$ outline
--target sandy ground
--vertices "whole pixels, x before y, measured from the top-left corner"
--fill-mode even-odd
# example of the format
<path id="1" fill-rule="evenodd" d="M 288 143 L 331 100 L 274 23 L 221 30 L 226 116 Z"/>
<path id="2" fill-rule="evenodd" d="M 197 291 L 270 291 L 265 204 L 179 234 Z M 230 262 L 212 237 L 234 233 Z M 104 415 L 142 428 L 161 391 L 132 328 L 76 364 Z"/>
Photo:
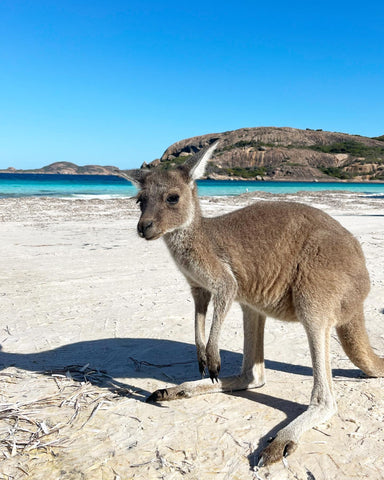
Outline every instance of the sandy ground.
<path id="1" fill-rule="evenodd" d="M 297 451 L 284 462 L 268 468 L 252 468 L 260 450 L 279 428 L 303 411 L 309 400 L 312 384 L 309 350 L 302 326 L 268 319 L 266 337 L 267 384 L 261 389 L 230 394 L 216 394 L 157 405 L 144 404 L 145 397 L 155 389 L 199 377 L 193 342 L 193 306 L 186 282 L 174 265 L 162 241 L 146 242 L 136 236 L 138 212 L 134 200 L 70 200 L 32 198 L 0 200 L 1 309 L 0 326 L 0 479 L 114 479 L 243 479 L 384 479 L 384 379 L 365 379 L 343 353 L 334 334 L 332 342 L 332 364 L 339 411 L 330 422 L 306 433 Z M 372 344 L 378 353 L 384 354 L 384 198 L 335 192 L 273 196 L 281 200 L 294 199 L 323 208 L 353 232 L 363 244 L 373 288 L 366 303 L 366 321 Z M 235 304 L 226 319 L 221 340 L 223 374 L 236 373 L 241 364 L 242 332 L 240 309 Z M 206 198 L 201 201 L 206 215 L 216 215 L 259 199 L 267 201 L 272 195 L 253 193 L 230 199 Z"/>

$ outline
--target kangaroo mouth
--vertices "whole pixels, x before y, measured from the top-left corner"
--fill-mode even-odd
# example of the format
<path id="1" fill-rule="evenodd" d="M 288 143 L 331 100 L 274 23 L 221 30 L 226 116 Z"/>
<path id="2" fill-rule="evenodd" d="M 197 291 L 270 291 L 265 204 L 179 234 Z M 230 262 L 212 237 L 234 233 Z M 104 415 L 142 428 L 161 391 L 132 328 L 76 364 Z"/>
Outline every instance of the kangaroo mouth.
<path id="1" fill-rule="evenodd" d="M 163 232 L 157 228 L 153 221 L 149 221 L 145 222 L 140 221 L 137 226 L 137 232 L 140 237 L 145 239 L 148 240 L 154 240 L 162 236 Z"/>
<path id="2" fill-rule="evenodd" d="M 150 231 L 140 232 L 140 231 L 138 232 L 140 237 L 143 238 L 148 241 L 153 240 L 155 240 L 161 237 L 163 234 L 162 232 L 158 232 Z"/>
<path id="3" fill-rule="evenodd" d="M 156 233 L 158 234 L 148 235 L 144 236 L 144 237 L 147 241 L 154 240 L 155 240 L 161 237 L 162 235 L 162 233 Z"/>

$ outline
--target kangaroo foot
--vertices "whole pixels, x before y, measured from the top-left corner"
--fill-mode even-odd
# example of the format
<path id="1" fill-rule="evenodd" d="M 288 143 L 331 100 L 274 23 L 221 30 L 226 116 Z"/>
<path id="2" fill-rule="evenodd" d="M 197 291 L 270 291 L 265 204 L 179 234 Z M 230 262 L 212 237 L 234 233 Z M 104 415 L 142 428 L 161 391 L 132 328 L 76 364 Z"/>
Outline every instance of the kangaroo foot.
<path id="1" fill-rule="evenodd" d="M 271 442 L 262 452 L 259 458 L 258 465 L 260 467 L 267 466 L 282 460 L 284 456 L 286 457 L 295 451 L 297 447 L 297 443 L 291 440 L 284 439 L 280 439 L 276 436 Z"/>
<path id="2" fill-rule="evenodd" d="M 184 389 L 180 386 L 176 387 L 171 387 L 167 389 L 159 389 L 154 392 L 146 399 L 146 403 L 156 403 L 162 401 L 166 401 L 185 398 L 188 398 L 192 395 L 188 391 Z"/>
<path id="3" fill-rule="evenodd" d="M 245 390 L 249 388 L 256 388 L 264 385 L 264 378 L 261 382 L 254 379 L 252 375 L 243 374 L 239 375 L 219 378 L 215 383 L 208 378 L 189 382 L 185 382 L 179 385 L 157 390 L 150 395 L 146 400 L 147 403 L 154 403 L 173 400 L 190 398 L 196 396 L 210 393 L 214 393 L 241 390 Z"/>

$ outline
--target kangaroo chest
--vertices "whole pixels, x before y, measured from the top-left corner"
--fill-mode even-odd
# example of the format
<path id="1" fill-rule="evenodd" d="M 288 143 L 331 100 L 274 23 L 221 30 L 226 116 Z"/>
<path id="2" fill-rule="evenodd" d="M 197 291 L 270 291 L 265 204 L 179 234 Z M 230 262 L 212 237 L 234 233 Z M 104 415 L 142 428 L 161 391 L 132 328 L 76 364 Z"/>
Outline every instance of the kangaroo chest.
<path id="1" fill-rule="evenodd" d="M 177 266 L 187 279 L 191 283 L 201 286 L 211 291 L 215 291 L 218 283 L 222 282 L 223 277 L 228 269 L 228 266 L 224 264 L 210 248 L 202 242 L 197 242 L 189 235 L 183 232 L 178 232 L 165 238 L 167 246 Z"/>

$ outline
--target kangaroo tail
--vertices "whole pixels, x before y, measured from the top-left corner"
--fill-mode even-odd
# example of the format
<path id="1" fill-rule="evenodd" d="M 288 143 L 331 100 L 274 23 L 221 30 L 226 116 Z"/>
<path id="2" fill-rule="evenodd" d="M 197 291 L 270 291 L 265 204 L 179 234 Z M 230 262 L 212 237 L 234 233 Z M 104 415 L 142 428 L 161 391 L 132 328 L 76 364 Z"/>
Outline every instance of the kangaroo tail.
<path id="1" fill-rule="evenodd" d="M 381 358 L 375 354 L 370 344 L 364 321 L 364 314 L 360 313 L 354 317 L 347 323 L 336 327 L 337 333 L 343 348 L 345 352 L 353 363 L 367 375 L 371 377 L 384 377 L 384 358 Z"/>

